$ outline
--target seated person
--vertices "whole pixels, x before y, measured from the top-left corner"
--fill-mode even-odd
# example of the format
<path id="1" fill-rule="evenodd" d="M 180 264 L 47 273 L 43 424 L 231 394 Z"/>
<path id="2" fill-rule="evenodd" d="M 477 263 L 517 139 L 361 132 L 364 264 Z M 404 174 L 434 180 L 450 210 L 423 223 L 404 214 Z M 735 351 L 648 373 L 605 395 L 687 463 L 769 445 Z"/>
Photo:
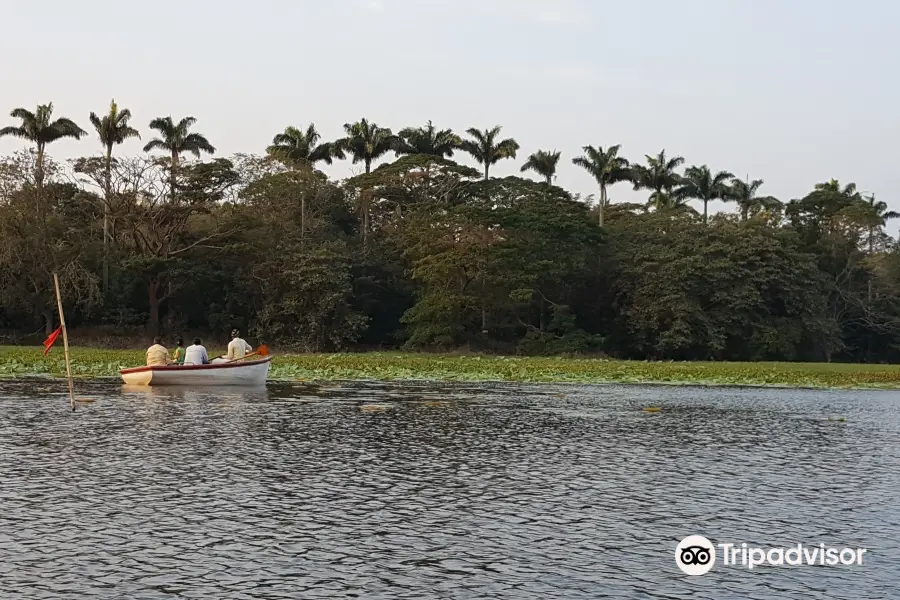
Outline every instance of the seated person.
<path id="1" fill-rule="evenodd" d="M 185 350 L 184 365 L 193 365 L 210 364 L 206 348 L 202 344 L 200 338 L 195 338 L 192 345 Z"/>
<path id="2" fill-rule="evenodd" d="M 161 345 L 161 337 L 155 337 L 153 341 L 153 345 L 148 349 L 146 354 L 147 362 L 147 366 L 164 366 L 172 364 L 172 362 L 165 347 Z"/>
<path id="3" fill-rule="evenodd" d="M 234 360 L 242 358 L 252 351 L 252 347 L 244 340 L 240 336 L 240 330 L 234 329 L 231 333 L 233 340 L 228 344 L 228 348 L 226 358 L 229 360 Z"/>
<path id="4" fill-rule="evenodd" d="M 174 355 L 174 363 L 180 365 L 184 365 L 185 355 L 185 351 L 183 339 L 181 336 L 176 339 L 176 347 Z"/>

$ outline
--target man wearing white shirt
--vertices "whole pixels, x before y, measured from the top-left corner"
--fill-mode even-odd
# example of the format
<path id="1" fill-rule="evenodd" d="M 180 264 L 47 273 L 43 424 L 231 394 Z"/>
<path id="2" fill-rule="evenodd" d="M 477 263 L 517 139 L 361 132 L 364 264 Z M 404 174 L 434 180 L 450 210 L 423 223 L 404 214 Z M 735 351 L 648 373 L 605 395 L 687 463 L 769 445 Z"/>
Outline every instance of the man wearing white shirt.
<path id="1" fill-rule="evenodd" d="M 185 351 L 184 365 L 201 365 L 210 363 L 206 348 L 202 345 L 200 337 L 193 340 L 193 345 L 189 346 Z"/>
<path id="2" fill-rule="evenodd" d="M 244 340 L 240 336 L 239 330 L 235 329 L 231 333 L 233 339 L 228 345 L 227 354 L 226 358 L 229 360 L 234 360 L 242 358 L 252 351 L 252 347 Z"/>

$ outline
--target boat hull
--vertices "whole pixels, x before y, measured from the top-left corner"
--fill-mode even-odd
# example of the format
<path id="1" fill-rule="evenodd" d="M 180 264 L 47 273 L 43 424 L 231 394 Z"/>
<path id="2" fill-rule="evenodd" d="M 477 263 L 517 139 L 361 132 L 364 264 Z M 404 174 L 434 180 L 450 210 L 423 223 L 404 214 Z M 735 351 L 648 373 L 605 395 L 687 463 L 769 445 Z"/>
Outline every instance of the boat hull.
<path id="1" fill-rule="evenodd" d="M 214 364 L 197 365 L 144 366 L 120 370 L 120 374 L 125 384 L 130 385 L 153 386 L 167 385 L 176 386 L 256 386 L 265 385 L 270 365 L 271 356 L 260 359 L 229 362 L 218 362 Z"/>

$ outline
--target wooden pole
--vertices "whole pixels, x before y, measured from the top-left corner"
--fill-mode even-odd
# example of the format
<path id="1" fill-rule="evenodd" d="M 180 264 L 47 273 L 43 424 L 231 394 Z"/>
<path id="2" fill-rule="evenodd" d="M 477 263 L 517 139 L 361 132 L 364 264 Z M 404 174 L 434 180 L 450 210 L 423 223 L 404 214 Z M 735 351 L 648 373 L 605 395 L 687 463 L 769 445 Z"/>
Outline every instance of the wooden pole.
<path id="1" fill-rule="evenodd" d="M 54 271 L 53 276 L 61 328 L 63 338 L 67 377 L 71 408 L 74 413 L 75 410 L 74 387 L 70 361 L 67 334 L 59 283 L 57 274 Z"/>

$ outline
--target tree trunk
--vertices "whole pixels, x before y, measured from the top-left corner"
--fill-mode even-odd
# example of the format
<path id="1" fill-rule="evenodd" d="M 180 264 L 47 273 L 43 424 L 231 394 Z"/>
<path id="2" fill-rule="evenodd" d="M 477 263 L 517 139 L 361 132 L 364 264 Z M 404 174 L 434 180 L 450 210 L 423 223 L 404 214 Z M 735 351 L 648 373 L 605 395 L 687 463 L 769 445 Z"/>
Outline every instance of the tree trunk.
<path id="1" fill-rule="evenodd" d="M 174 202 L 176 193 L 176 188 L 177 184 L 176 177 L 176 172 L 178 168 L 179 164 L 179 156 L 177 151 L 173 150 L 171 160 L 170 189 L 170 201 Z"/>
<path id="2" fill-rule="evenodd" d="M 872 303 L 872 272 L 868 272 L 867 291 L 867 301 L 866 310 L 870 312 Z M 870 362 L 872 351 L 872 332 L 871 330 L 867 332 L 866 341 L 866 362 Z M 874 228 L 870 227 L 869 232 L 868 247 L 869 245 L 869 260 L 871 260 L 874 253 Z"/>
<path id="3" fill-rule="evenodd" d="M 44 210 L 43 193 L 44 171 L 44 144 L 38 142 L 35 170 L 36 199 L 37 209 L 43 224 L 46 225 L 46 211 Z"/>
<path id="4" fill-rule="evenodd" d="M 543 295 L 541 295 L 540 302 L 540 306 L 539 311 L 540 309 L 539 322 L 539 329 L 542 333 L 545 329 L 545 301 Z"/>
<path id="5" fill-rule="evenodd" d="M 423 198 L 427 197 L 430 189 L 430 182 L 431 184 L 430 176 L 430 172 L 431 162 L 427 162 L 424 170 L 423 187 L 423 191 L 421 195 L 422 199 Z"/>
<path id="6" fill-rule="evenodd" d="M 41 313 L 45 321 L 45 335 L 48 336 L 54 331 L 54 318 L 53 313 L 50 309 L 46 309 Z"/>
<path id="7" fill-rule="evenodd" d="M 365 174 L 369 174 L 371 170 L 372 159 L 370 158 L 366 158 L 365 161 Z"/>
<path id="8" fill-rule="evenodd" d="M 306 227 L 306 204 L 305 193 L 301 193 L 301 227 L 300 236 L 301 248 L 303 247 Z"/>
<path id="9" fill-rule="evenodd" d="M 148 325 L 148 332 L 155 336 L 159 334 L 159 310 L 160 306 L 159 295 L 159 289 L 160 283 L 158 278 L 154 277 L 149 280 L 148 285 L 149 316 Z"/>
<path id="10" fill-rule="evenodd" d="M 37 154 L 35 168 L 35 179 L 36 189 L 38 193 L 39 201 L 41 200 L 41 194 L 43 189 L 44 171 L 44 145 L 39 143 L 37 147 Z"/>
<path id="11" fill-rule="evenodd" d="M 175 314 L 171 303 L 167 303 L 167 312 L 164 331 L 168 334 L 174 330 Z M 174 291 L 173 292 L 174 285 L 170 278 L 167 282 L 167 290 L 164 299 L 167 300 L 173 297 Z"/>
<path id="12" fill-rule="evenodd" d="M 370 199 L 367 198 L 363 205 L 363 235 L 364 249 L 368 250 L 368 236 L 370 225 L 370 207 L 369 203 Z"/>
<path id="13" fill-rule="evenodd" d="M 704 224 L 708 224 L 708 201 L 707 199 L 703 199 L 703 207 L 704 213 L 703 211 Z"/>
<path id="14" fill-rule="evenodd" d="M 489 176 L 489 167 L 490 167 L 489 163 L 485 162 L 484 167 L 484 180 L 488 182 Z"/>
<path id="15" fill-rule="evenodd" d="M 111 168 L 112 146 L 107 147 L 105 171 L 105 197 L 103 215 L 103 247 L 102 270 L 102 286 L 104 297 L 108 294 L 109 284 L 108 244 L 109 236 L 109 207 L 111 192 Z"/>
<path id="16" fill-rule="evenodd" d="M 552 175 L 547 175 L 546 178 L 546 182 L 548 186 L 551 185 L 552 185 Z"/>
<path id="17" fill-rule="evenodd" d="M 600 189 L 600 199 L 598 207 L 598 225 L 602 228 L 604 225 L 604 210 L 606 205 L 607 197 L 607 192 L 605 184 L 601 184 Z"/>

